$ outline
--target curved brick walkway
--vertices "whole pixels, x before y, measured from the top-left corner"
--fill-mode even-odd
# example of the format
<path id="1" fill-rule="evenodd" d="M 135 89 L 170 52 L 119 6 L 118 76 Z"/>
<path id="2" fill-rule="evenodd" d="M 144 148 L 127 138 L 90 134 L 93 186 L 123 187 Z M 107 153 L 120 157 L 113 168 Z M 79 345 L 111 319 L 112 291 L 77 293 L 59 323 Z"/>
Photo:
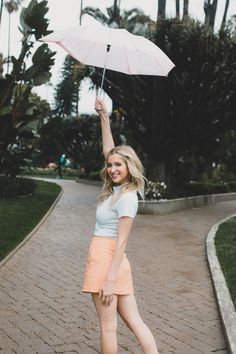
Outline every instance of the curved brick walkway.
<path id="1" fill-rule="evenodd" d="M 48 353 L 71 353 L 90 354 L 99 352 L 99 338 L 97 321 L 90 296 L 80 292 L 89 239 L 94 227 L 95 199 L 99 191 L 98 187 L 78 184 L 73 181 L 59 181 L 65 191 L 53 212 L 36 233 L 0 270 L 0 354 L 15 353 L 19 354 Z M 204 239 L 212 224 L 235 211 L 236 202 L 224 202 L 212 206 L 188 210 L 162 216 L 146 216 L 138 215 L 130 238 L 127 252 L 133 269 L 135 288 L 141 314 L 154 332 L 161 353 L 194 354 L 207 353 L 227 353 L 206 260 Z M 119 326 L 119 353 L 138 353 L 139 349 L 134 338 L 120 321 Z"/>

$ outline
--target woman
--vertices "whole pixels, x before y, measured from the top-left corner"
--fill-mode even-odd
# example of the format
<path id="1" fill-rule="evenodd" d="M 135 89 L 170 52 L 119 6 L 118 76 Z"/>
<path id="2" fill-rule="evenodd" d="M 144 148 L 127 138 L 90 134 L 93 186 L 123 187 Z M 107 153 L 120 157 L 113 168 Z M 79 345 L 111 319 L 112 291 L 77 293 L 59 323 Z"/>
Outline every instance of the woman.
<path id="1" fill-rule="evenodd" d="M 145 354 L 156 354 L 158 353 L 155 341 L 153 335 L 140 317 L 134 295 L 130 265 L 126 257 L 125 251 L 127 242 L 135 215 L 138 207 L 137 191 L 143 193 L 144 181 L 142 173 L 142 164 L 132 148 L 128 146 L 121 146 L 115 147 L 110 128 L 109 116 L 104 102 L 100 98 L 96 98 L 95 105 L 95 109 L 100 116 L 102 132 L 103 152 L 105 158 L 106 164 L 101 173 L 104 183 L 103 190 L 99 197 L 99 202 L 96 215 L 96 224 L 94 234 L 90 246 L 88 258 L 87 269 L 84 281 L 83 291 L 91 293 L 99 319 L 101 332 L 101 350 L 102 354 L 116 354 L 118 349 L 116 333 L 117 331 L 117 312 L 137 338 Z"/>

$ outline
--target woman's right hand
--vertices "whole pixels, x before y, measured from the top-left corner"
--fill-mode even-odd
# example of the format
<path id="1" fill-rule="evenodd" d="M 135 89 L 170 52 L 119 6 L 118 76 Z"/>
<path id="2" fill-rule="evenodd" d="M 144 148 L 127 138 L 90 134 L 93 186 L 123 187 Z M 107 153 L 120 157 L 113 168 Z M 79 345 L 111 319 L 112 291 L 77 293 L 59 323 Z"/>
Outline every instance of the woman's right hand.
<path id="1" fill-rule="evenodd" d="M 95 108 L 96 112 L 100 115 L 102 114 L 104 115 L 108 115 L 107 107 L 106 106 L 103 100 L 98 97 L 96 97 L 95 104 Z"/>
<path id="2" fill-rule="evenodd" d="M 114 281 L 105 280 L 99 292 L 99 298 L 100 298 L 103 305 L 108 306 L 112 303 L 113 299 L 115 285 Z"/>

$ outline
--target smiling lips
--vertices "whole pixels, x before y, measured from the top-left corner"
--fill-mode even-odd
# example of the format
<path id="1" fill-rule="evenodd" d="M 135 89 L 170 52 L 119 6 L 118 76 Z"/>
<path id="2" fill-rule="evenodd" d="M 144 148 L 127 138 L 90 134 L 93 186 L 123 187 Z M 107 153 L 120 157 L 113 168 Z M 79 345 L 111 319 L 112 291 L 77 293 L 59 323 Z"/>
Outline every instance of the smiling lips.
<path id="1" fill-rule="evenodd" d="M 113 178 L 115 178 L 121 175 L 116 173 L 115 174 L 111 174 L 112 179 Z"/>

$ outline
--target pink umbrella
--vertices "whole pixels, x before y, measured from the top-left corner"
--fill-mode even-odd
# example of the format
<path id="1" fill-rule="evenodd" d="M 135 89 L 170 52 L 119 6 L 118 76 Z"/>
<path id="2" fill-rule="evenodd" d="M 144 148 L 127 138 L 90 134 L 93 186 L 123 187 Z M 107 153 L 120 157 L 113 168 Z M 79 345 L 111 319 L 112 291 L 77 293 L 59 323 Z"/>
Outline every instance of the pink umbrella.
<path id="1" fill-rule="evenodd" d="M 56 31 L 40 39 L 42 41 L 56 43 L 67 51 L 73 57 L 84 64 L 93 66 L 103 68 L 103 74 L 101 88 L 102 89 L 106 69 L 108 69 L 132 75 L 148 75 L 167 76 L 170 71 L 175 65 L 161 49 L 149 40 L 141 36 L 134 35 L 124 29 L 116 29 L 110 28 L 100 25 L 82 25 L 77 27 L 63 30 Z"/>

